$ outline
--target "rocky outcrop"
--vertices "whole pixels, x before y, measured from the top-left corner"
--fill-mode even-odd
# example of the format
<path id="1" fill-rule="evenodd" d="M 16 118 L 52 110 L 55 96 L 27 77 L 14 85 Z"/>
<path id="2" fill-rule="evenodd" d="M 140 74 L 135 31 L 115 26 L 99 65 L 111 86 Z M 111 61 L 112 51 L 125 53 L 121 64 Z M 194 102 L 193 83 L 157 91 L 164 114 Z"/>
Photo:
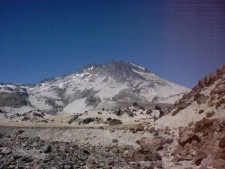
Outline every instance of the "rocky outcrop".
<path id="1" fill-rule="evenodd" d="M 212 126 L 213 124 L 213 122 L 214 120 L 204 118 L 201 120 L 196 122 L 194 126 L 195 126 L 194 131 L 196 132 L 200 132 L 206 129 L 207 128 Z"/>
<path id="2" fill-rule="evenodd" d="M 195 160 L 195 164 L 197 165 L 201 164 L 201 161 L 205 158 L 207 157 L 207 153 L 203 152 L 205 151 L 198 150 L 196 151 Z"/>
<path id="3" fill-rule="evenodd" d="M 117 125 L 122 124 L 122 121 L 118 119 L 112 119 L 109 121 L 109 125 Z"/>
<path id="4" fill-rule="evenodd" d="M 85 101 L 85 102 L 87 105 L 88 106 L 92 106 L 96 107 L 101 101 L 100 97 L 92 96 L 88 96 Z"/>
<path id="5" fill-rule="evenodd" d="M 10 107 L 19 108 L 23 106 L 28 106 L 30 104 L 28 100 L 27 101 L 28 97 L 28 95 L 25 90 L 24 92 L 0 92 L 0 107 L 8 106 Z"/>
<path id="6" fill-rule="evenodd" d="M 225 144 L 225 120 L 223 119 L 207 119 L 203 118 L 203 119 L 199 121 L 194 124 L 194 127 L 190 128 L 188 127 L 182 128 L 180 128 L 179 133 L 179 144 L 175 150 L 173 154 L 174 156 L 174 160 L 176 159 L 180 161 L 191 160 L 197 165 L 201 166 L 202 169 L 207 166 L 208 167 L 213 167 L 219 169 L 224 169 L 225 167 L 225 148 L 224 150 Z"/>
<path id="7" fill-rule="evenodd" d="M 178 143 L 183 146 L 184 146 L 188 143 L 192 143 L 190 142 L 195 141 L 200 142 L 200 138 L 194 133 L 190 131 L 188 131 L 184 128 L 180 127 L 182 128 L 179 128 L 179 138 Z"/>
<path id="8" fill-rule="evenodd" d="M 157 151 L 163 149 L 163 145 L 164 145 L 166 141 L 165 139 L 160 137 L 156 138 L 142 137 L 144 138 L 142 138 L 136 142 L 141 146 L 141 147 L 143 151 L 147 152 L 148 151 Z"/>
<path id="9" fill-rule="evenodd" d="M 153 168 L 155 167 L 162 168 L 162 156 L 157 152 L 164 148 L 165 144 L 170 144 L 172 143 L 171 140 L 166 139 L 162 137 L 143 137 L 136 142 L 141 146 L 135 149 L 130 149 L 130 150 L 126 152 L 125 157 L 126 161 L 131 162 L 135 162 L 139 164 L 139 168 L 143 169 L 148 168 Z"/>
<path id="10" fill-rule="evenodd" d="M 214 72 L 204 78 L 198 82 L 198 85 L 193 88 L 190 92 L 186 94 L 180 99 L 175 103 L 174 108 L 171 115 L 175 115 L 190 105 L 191 103 L 196 101 L 199 105 L 208 103 L 210 107 L 211 106 L 217 105 L 217 108 L 223 105 L 225 105 L 225 101 L 223 101 L 225 94 L 225 65 L 223 65 L 223 66 Z M 209 88 L 209 87 L 213 87 L 207 95 L 203 94 L 203 91 Z"/>

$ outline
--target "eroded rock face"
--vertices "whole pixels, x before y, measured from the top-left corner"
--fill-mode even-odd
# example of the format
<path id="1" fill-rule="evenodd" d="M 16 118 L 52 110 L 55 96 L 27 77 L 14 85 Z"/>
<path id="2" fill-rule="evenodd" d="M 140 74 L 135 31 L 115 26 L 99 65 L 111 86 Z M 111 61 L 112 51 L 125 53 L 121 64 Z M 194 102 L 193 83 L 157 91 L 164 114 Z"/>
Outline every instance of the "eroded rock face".
<path id="1" fill-rule="evenodd" d="M 199 81 L 198 84 L 199 87 L 204 87 L 212 85 L 214 82 L 220 78 L 221 78 L 221 75 L 225 74 L 225 65 L 223 66 L 217 70 L 213 73 Z"/>
<path id="2" fill-rule="evenodd" d="M 198 85 L 193 88 L 192 91 L 187 94 L 183 95 L 183 97 L 176 102 L 174 106 L 174 110 L 172 113 L 172 115 L 176 115 L 178 113 L 182 110 L 189 106 L 191 103 L 196 102 L 200 105 L 203 104 L 207 104 L 208 101 L 213 100 L 218 100 L 222 99 L 223 100 L 224 95 L 225 97 L 225 65 L 223 66 L 214 72 L 204 78 L 198 82 Z M 212 87 L 211 91 L 207 94 L 203 94 L 203 91 L 209 88 L 210 87 Z M 225 105 L 225 101 L 220 101 L 220 103 L 216 106 L 219 107 Z"/>
<path id="3" fill-rule="evenodd" d="M 176 165 L 180 165 L 186 163 L 190 160 L 192 164 L 199 165 L 200 169 L 211 168 L 215 168 L 224 169 L 225 155 L 225 116 L 224 112 L 225 106 L 225 65 L 218 70 L 199 81 L 198 85 L 193 88 L 192 91 L 185 95 L 179 100 L 174 104 L 174 107 L 170 114 L 172 116 L 176 116 L 175 118 L 169 117 L 172 124 L 174 120 L 179 120 L 185 124 L 180 123 L 173 126 L 174 125 L 169 126 L 172 128 L 174 127 L 185 126 L 179 128 L 178 144 L 174 150 L 170 153 L 172 156 L 172 161 Z M 166 121 L 165 118 L 162 122 Z M 205 116 L 207 118 L 201 118 Z"/>
<path id="4" fill-rule="evenodd" d="M 28 97 L 28 95 L 25 90 L 24 92 L 16 92 L 12 93 L 6 92 L 0 92 L 0 107 L 8 106 L 11 107 L 18 108 L 24 106 L 26 106 L 30 104 L 28 100 L 27 101 Z"/>
<path id="5" fill-rule="evenodd" d="M 85 102 L 87 105 L 88 106 L 97 106 L 101 101 L 102 100 L 98 97 L 94 96 L 88 96 L 85 101 Z"/>
<path id="6" fill-rule="evenodd" d="M 193 162 L 197 165 L 201 166 L 201 169 L 204 169 L 204 167 L 212 167 L 220 169 L 224 169 L 225 167 L 225 148 L 224 150 L 225 144 L 225 120 L 223 119 L 207 119 L 203 118 L 203 119 L 199 121 L 194 124 L 194 128 L 183 127 L 179 129 L 179 144 L 173 153 L 175 162 L 176 161 L 193 160 Z"/>

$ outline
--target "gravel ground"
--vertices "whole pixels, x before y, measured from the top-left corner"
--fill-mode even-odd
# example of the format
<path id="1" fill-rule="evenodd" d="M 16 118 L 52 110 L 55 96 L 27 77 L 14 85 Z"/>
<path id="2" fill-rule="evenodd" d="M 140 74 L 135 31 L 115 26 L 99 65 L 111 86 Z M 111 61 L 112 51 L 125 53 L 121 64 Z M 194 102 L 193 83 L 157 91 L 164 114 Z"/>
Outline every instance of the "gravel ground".
<path id="1" fill-rule="evenodd" d="M 29 128 L 7 127 L 0 127 L 0 168 L 15 168 L 56 169 L 60 168 L 65 169 L 85 168 L 86 169 L 99 168 L 106 169 L 115 168 L 136 169 L 141 168 L 139 163 L 127 161 L 126 158 L 126 153 L 138 147 L 137 141 L 140 137 L 152 135 L 150 133 L 142 131 L 135 132 L 135 134 L 128 130 L 102 129 L 82 129 L 60 128 Z M 156 162 L 146 162 L 152 169 Z"/>

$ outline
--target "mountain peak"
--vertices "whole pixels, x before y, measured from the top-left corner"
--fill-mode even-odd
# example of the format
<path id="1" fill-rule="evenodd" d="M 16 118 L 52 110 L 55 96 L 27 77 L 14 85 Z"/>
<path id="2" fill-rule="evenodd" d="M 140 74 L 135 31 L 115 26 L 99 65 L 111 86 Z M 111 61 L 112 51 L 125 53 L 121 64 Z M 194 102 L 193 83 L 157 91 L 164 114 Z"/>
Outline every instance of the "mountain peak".
<path id="1" fill-rule="evenodd" d="M 93 63 L 95 64 L 89 64 L 83 67 L 81 70 L 86 69 L 93 67 L 99 67 L 103 66 L 114 67 L 130 67 L 136 69 L 142 70 L 143 71 L 147 71 L 147 68 L 145 68 L 133 62 L 129 62 L 121 60 L 112 60 L 108 62 L 103 64 L 99 64 Z"/>
<path id="2" fill-rule="evenodd" d="M 147 69 L 138 65 L 137 64 L 119 60 L 121 61 L 119 61 L 113 60 L 109 62 L 104 64 L 90 64 L 88 65 L 83 67 L 78 73 L 81 74 L 94 74 L 100 76 L 109 76 L 113 78 L 117 81 L 119 82 L 123 82 L 129 80 L 136 80 L 134 79 L 147 80 L 139 73 L 151 73 Z"/>
<path id="3" fill-rule="evenodd" d="M 21 98 L 21 102 L 30 109 L 36 108 L 54 113 L 60 111 L 64 113 L 81 113 L 88 110 L 97 109 L 101 108 L 103 106 L 108 106 L 109 108 L 120 105 L 128 105 L 137 102 L 148 105 L 152 102 L 165 103 L 172 103 L 186 92 L 190 90 L 188 89 L 163 79 L 152 73 L 145 68 L 134 63 L 123 61 L 116 61 L 114 60 L 104 64 L 90 64 L 85 66 L 77 72 L 48 80 L 45 81 L 34 86 L 26 86 L 26 94 L 23 98 L 15 92 L 13 96 Z M 8 89 L 6 90 L 2 91 L 7 93 Z M 9 104 L 7 99 L 5 103 Z"/>

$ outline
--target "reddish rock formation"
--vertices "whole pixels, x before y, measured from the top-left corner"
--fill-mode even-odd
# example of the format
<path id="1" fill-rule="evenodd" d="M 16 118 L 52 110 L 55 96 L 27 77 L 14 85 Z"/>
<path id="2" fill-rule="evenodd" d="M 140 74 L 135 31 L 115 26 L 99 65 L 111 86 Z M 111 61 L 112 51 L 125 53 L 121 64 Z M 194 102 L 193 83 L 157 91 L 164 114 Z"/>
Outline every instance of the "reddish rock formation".
<path id="1" fill-rule="evenodd" d="M 137 142 L 142 148 L 143 151 L 157 151 L 162 149 L 163 148 L 164 140 L 163 138 L 154 138 L 144 137 L 137 141 Z"/>
<path id="2" fill-rule="evenodd" d="M 221 138 L 221 140 L 219 142 L 219 147 L 224 148 L 225 148 L 225 137 Z"/>
<path id="3" fill-rule="evenodd" d="M 131 149 L 127 152 L 125 156 L 126 160 L 131 162 L 148 161 L 155 161 L 162 160 L 162 157 L 155 151 L 157 151 L 163 148 L 163 143 L 164 145 L 166 141 L 167 143 L 167 140 L 163 138 L 152 138 L 144 137 L 137 141 L 140 146 L 140 147 L 135 149 Z"/>
<path id="4" fill-rule="evenodd" d="M 195 164 L 197 165 L 201 164 L 201 162 L 206 156 L 207 158 L 207 153 L 203 152 L 205 151 L 198 150 L 196 151 L 195 160 Z"/>
<path id="5" fill-rule="evenodd" d="M 194 140 L 198 142 L 200 142 L 200 138 L 195 134 L 191 131 L 187 131 L 185 128 L 181 127 L 179 129 L 179 138 L 178 143 L 183 146 L 184 146 L 188 143 L 190 143 Z"/>
<path id="6" fill-rule="evenodd" d="M 209 167 L 213 167 L 217 169 L 224 169 L 225 167 L 225 119 L 207 119 L 203 118 L 203 119 L 195 123 L 194 128 L 180 128 L 179 133 L 179 144 L 175 150 L 172 155 L 176 156 L 174 157 L 175 162 L 177 158 L 178 161 L 185 160 L 192 160 L 193 158 L 195 165 L 200 165 L 202 169 L 206 166 Z"/>
<path id="7" fill-rule="evenodd" d="M 225 96 L 225 65 L 223 65 L 223 66 L 214 72 L 204 78 L 198 82 L 198 85 L 193 88 L 192 91 L 184 95 L 180 100 L 176 102 L 174 106 L 174 110 L 171 115 L 175 115 L 180 112 L 180 110 L 184 109 L 189 106 L 192 102 L 197 101 L 198 104 L 205 104 L 209 98 L 214 99 L 219 99 Z M 206 96 L 200 92 L 202 91 L 208 87 L 213 85 L 213 84 L 217 83 L 213 89 L 211 90 L 210 94 Z M 219 105 L 220 107 L 223 103 L 225 106 L 225 101 L 223 101 Z"/>

